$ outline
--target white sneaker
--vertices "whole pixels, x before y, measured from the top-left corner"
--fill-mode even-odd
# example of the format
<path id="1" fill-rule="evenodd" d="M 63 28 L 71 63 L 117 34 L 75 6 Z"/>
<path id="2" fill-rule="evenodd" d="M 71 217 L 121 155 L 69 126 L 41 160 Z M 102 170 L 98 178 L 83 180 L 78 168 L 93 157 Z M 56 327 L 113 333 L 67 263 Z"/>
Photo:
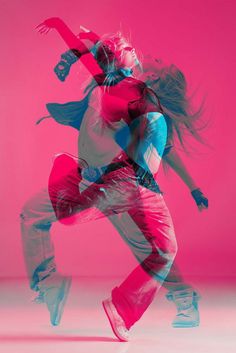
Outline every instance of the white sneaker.
<path id="1" fill-rule="evenodd" d="M 112 329 L 117 338 L 121 341 L 126 342 L 129 340 L 129 331 L 126 327 L 125 323 L 121 316 L 118 313 L 113 303 L 111 298 L 107 299 L 102 302 L 103 306 L 103 307 L 108 318 Z"/>
<path id="2" fill-rule="evenodd" d="M 171 292 L 166 294 L 167 299 L 174 302 L 176 306 L 177 310 L 177 314 L 174 319 L 171 325 L 175 328 L 181 328 L 194 327 L 199 326 L 200 320 L 198 308 L 198 302 L 200 298 L 199 294 L 190 288 L 185 289 Z"/>

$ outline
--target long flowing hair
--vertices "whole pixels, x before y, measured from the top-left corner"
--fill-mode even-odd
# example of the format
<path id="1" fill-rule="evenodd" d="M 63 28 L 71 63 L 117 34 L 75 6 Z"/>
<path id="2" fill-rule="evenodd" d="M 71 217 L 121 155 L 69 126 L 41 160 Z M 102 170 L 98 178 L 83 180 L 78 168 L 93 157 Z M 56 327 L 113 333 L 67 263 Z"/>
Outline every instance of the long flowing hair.
<path id="1" fill-rule="evenodd" d="M 168 127 L 168 141 L 170 144 L 174 144 L 178 141 L 186 153 L 188 153 L 189 140 L 187 137 L 190 135 L 196 140 L 206 145 L 208 145 L 204 139 L 201 132 L 210 123 L 202 120 L 204 108 L 204 99 L 197 109 L 193 109 L 192 98 L 187 95 L 187 83 L 184 75 L 181 70 L 172 64 L 161 69 L 158 73 L 158 78 L 150 84 L 150 86 L 158 96 Z"/>
<path id="2" fill-rule="evenodd" d="M 203 121 L 202 117 L 204 110 L 204 99 L 197 109 L 193 109 L 192 98 L 187 95 L 187 83 L 183 72 L 174 64 L 161 68 L 158 73 L 158 79 L 152 82 L 150 86 L 157 96 L 167 123 L 168 129 L 168 143 L 174 144 L 178 141 L 187 154 L 190 146 L 188 136 L 192 136 L 197 141 L 209 146 L 202 135 L 202 130 L 205 129 L 209 122 Z M 105 79 L 102 84 L 108 88 L 118 82 L 121 78 L 122 74 L 120 64 L 124 54 L 124 44 L 130 45 L 128 40 L 119 32 L 102 36 L 101 38 L 93 48 L 92 53 L 105 74 Z M 98 85 L 93 78 L 83 92 L 89 92 Z"/>

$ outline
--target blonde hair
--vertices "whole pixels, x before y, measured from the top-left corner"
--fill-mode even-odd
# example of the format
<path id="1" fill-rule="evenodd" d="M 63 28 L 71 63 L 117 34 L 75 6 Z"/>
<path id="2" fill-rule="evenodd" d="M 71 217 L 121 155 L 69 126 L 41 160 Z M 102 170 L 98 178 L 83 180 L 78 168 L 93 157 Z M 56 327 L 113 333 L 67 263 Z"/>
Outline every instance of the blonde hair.
<path id="1" fill-rule="evenodd" d="M 201 135 L 200 131 L 206 127 L 207 123 L 203 122 L 201 118 L 203 113 L 204 105 L 204 100 L 196 110 L 193 109 L 192 98 L 187 96 L 187 83 L 184 74 L 176 66 L 172 64 L 161 69 L 157 72 L 159 76 L 157 80 L 152 82 L 150 86 L 155 92 L 158 97 L 166 119 L 168 127 L 168 141 L 173 144 L 176 137 L 186 152 L 186 133 L 188 133 L 200 142 L 206 144 L 206 143 Z"/>
<path id="2" fill-rule="evenodd" d="M 116 32 L 118 33 L 105 35 L 98 42 L 94 48 L 94 55 L 101 68 L 102 68 L 106 76 L 104 83 L 105 86 L 109 86 L 116 82 L 118 77 L 120 74 L 120 69 L 123 69 L 121 64 L 125 53 L 124 46 L 130 46 L 129 42 L 120 32 Z"/>

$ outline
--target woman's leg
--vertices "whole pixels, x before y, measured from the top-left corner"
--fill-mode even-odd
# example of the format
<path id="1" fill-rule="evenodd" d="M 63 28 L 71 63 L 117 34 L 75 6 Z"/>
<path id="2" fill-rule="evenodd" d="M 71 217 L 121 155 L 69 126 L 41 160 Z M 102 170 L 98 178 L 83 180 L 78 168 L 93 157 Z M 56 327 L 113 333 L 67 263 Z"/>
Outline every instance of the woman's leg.
<path id="1" fill-rule="evenodd" d="M 131 247 L 132 252 L 133 252 L 135 256 L 135 248 L 133 248 L 132 244 L 130 245 L 129 238 L 130 234 L 134 234 L 137 239 L 142 237 L 142 232 L 138 226 L 131 217 L 128 212 L 125 212 L 121 214 L 116 214 L 109 217 L 108 218 L 127 244 Z M 170 270 L 161 286 L 165 287 L 169 291 L 174 291 L 193 287 L 189 284 L 185 283 L 185 282 L 175 260 L 174 261 Z M 156 281 L 153 281 L 154 288 L 158 286 Z"/>
<path id="2" fill-rule="evenodd" d="M 120 170 L 109 174 L 101 184 L 95 183 L 90 186 L 80 193 L 79 188 L 79 184 L 84 183 L 79 172 L 77 160 L 66 154 L 61 154 L 55 160 L 50 176 L 48 189 L 44 189 L 30 198 L 25 204 L 22 209 L 21 216 L 21 230 L 25 261 L 28 275 L 30 279 L 30 287 L 35 290 L 38 290 L 38 282 L 46 277 L 51 273 L 56 271 L 56 266 L 54 256 L 54 247 L 51 239 L 50 230 L 53 222 L 59 221 L 64 224 L 68 225 L 90 221 L 114 214 L 116 212 L 125 211 L 130 207 L 131 197 L 136 189 L 136 183 L 132 181 L 127 181 L 129 192 L 122 192 L 122 181 L 124 178 L 124 173 Z M 124 179 L 127 180 L 127 175 Z"/>
<path id="3" fill-rule="evenodd" d="M 50 313 L 50 318 L 52 325 L 59 325 L 69 290 L 71 281 L 70 277 L 60 275 L 56 270 L 56 265 L 54 255 L 54 248 L 50 233 L 52 223 L 58 220 L 67 225 L 72 224 L 78 221 L 84 221 L 92 220 L 105 216 L 99 210 L 90 206 L 96 206 L 96 203 L 104 206 L 103 198 L 104 194 L 97 184 L 91 185 L 85 192 L 80 193 L 79 186 L 81 179 L 77 163 L 67 155 L 61 155 L 56 160 L 50 176 L 48 189 L 43 190 L 32 197 L 26 202 L 22 210 L 21 217 L 21 227 L 24 256 L 31 289 L 39 292 L 39 296 L 46 304 Z M 57 173 L 58 167 L 60 173 Z"/>
<path id="4" fill-rule="evenodd" d="M 184 282 L 183 278 L 178 267 L 174 261 L 164 281 L 160 280 L 158 276 L 156 281 L 151 276 L 146 277 L 145 273 L 140 277 L 140 269 L 134 271 L 130 279 L 138 285 L 136 288 L 136 293 L 144 293 L 144 286 L 147 289 L 145 295 L 146 304 L 143 309 L 148 306 L 160 286 L 160 284 L 168 290 L 167 299 L 175 303 L 177 310 L 177 314 L 172 323 L 173 327 L 190 327 L 197 326 L 199 322 L 198 304 L 199 296 L 190 284 Z M 128 212 L 126 212 L 121 214 L 110 216 L 109 219 L 129 246 L 134 254 L 139 259 L 139 255 L 137 252 L 137 240 L 143 238 L 142 231 L 133 220 Z"/>
<path id="5" fill-rule="evenodd" d="M 113 289 L 112 294 L 112 300 L 118 312 L 124 320 L 128 329 L 141 317 L 152 301 L 157 291 L 163 283 L 169 272 L 175 257 L 177 250 L 177 246 L 172 221 L 162 195 L 153 192 L 143 187 L 140 187 L 140 199 L 136 204 L 136 208 L 128 211 L 130 217 L 129 222 L 131 232 L 125 235 L 128 244 L 139 262 L 139 265 L 120 286 Z M 124 214 L 118 216 L 122 218 Z"/>
<path id="6" fill-rule="evenodd" d="M 94 187 L 87 195 L 80 194 L 78 185 L 81 181 L 81 178 L 76 160 L 65 154 L 61 154 L 56 158 L 49 178 L 49 184 L 47 188 L 34 195 L 24 204 L 21 214 L 21 231 L 25 262 L 27 271 L 30 281 L 30 287 L 37 292 L 39 282 L 49 277 L 56 269 L 54 254 L 54 248 L 50 232 L 53 222 L 59 221 L 64 224 L 69 225 L 73 224 L 78 221 L 83 222 L 103 216 L 99 211 L 88 209 L 92 204 L 92 199 L 95 200 L 97 195 Z"/>
<path id="7" fill-rule="evenodd" d="M 50 231 L 52 223 L 57 220 L 46 188 L 29 199 L 25 204 L 22 210 L 21 217 L 21 232 L 24 256 L 28 276 L 30 280 L 30 287 L 34 290 L 39 290 L 38 283 L 47 277 L 52 273 L 56 271 L 56 266 L 54 256 L 54 248 L 52 240 L 51 241 Z"/>

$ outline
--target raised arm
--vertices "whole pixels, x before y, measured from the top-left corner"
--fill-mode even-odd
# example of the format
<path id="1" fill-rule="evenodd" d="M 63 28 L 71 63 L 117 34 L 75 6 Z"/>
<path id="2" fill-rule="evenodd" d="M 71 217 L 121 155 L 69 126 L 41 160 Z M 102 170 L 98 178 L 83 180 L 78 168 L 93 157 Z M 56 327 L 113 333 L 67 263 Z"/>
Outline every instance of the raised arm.
<path id="1" fill-rule="evenodd" d="M 49 18 L 42 23 L 36 27 L 41 34 L 47 34 L 51 29 L 55 29 L 68 46 L 73 52 L 77 56 L 81 59 L 80 60 L 98 83 L 101 84 L 101 77 L 104 73 L 92 54 L 91 54 L 89 50 L 79 37 L 75 35 L 65 23 L 59 18 Z"/>
<path id="2" fill-rule="evenodd" d="M 90 30 L 89 30 L 83 26 L 80 26 L 80 29 L 83 31 L 79 33 L 78 36 L 80 39 L 84 39 L 88 40 L 95 45 L 100 39 L 100 37 L 94 32 Z"/>
<path id="3" fill-rule="evenodd" d="M 67 76 L 68 76 L 72 65 L 79 60 L 79 58 L 73 51 L 69 49 L 61 55 L 61 59 L 60 60 L 54 68 L 54 71 L 60 81 L 64 82 Z M 86 46 L 88 45 L 87 43 L 89 42 L 88 50 L 92 53 L 93 49 L 96 44 L 100 39 L 100 37 L 95 33 L 89 30 L 82 26 L 80 26 L 80 29 L 84 32 L 81 32 L 76 36 L 83 40 L 86 40 Z"/>
<path id="4" fill-rule="evenodd" d="M 200 211 L 204 208 L 208 208 L 208 200 L 203 194 L 199 188 L 190 174 L 182 160 L 178 154 L 174 149 L 175 148 L 170 148 L 167 153 L 163 155 L 163 158 L 168 164 L 179 176 L 189 189 Z"/>

